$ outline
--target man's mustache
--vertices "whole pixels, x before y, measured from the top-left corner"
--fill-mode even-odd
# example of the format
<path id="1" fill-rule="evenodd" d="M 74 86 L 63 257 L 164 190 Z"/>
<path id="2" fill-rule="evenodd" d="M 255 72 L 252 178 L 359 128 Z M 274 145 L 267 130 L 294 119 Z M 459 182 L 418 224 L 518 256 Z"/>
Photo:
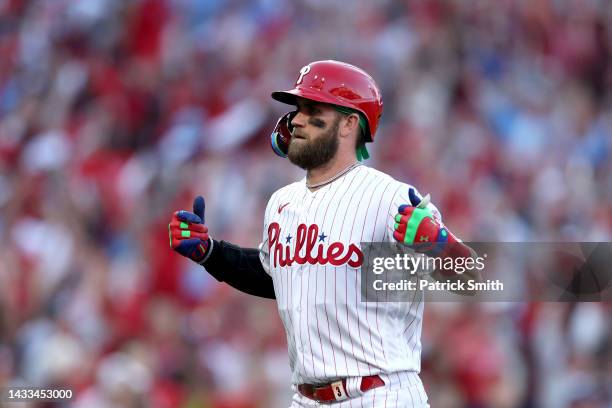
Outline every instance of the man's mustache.
<path id="1" fill-rule="evenodd" d="M 295 131 L 291 133 L 292 137 L 292 138 L 296 138 L 307 139 L 306 135 L 305 135 L 300 132 L 297 132 Z"/>

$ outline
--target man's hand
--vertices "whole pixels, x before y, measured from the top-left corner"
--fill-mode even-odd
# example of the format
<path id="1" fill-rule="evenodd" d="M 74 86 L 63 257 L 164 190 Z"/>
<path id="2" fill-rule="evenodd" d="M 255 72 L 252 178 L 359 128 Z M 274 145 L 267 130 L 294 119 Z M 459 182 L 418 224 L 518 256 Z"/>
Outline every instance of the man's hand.
<path id="1" fill-rule="evenodd" d="M 422 199 L 420 199 L 412 188 L 409 191 L 409 198 L 414 205 L 404 204 L 399 206 L 398 213 L 395 217 L 394 236 L 396 240 L 409 246 L 414 246 L 415 251 L 427 254 L 432 256 L 438 255 L 437 250 L 445 245 L 434 245 L 437 243 L 443 244 L 449 242 L 449 235 L 448 231 L 436 218 L 432 212 L 427 206 L 430 200 L 429 194 Z"/>
<path id="2" fill-rule="evenodd" d="M 450 232 L 433 213 L 428 207 L 430 199 L 429 194 L 421 200 L 413 189 L 409 189 L 409 197 L 412 205 L 405 204 L 398 207 L 398 213 L 395 217 L 394 234 L 394 239 L 410 247 L 415 251 L 431 257 L 452 258 L 476 258 L 476 253 Z M 481 281 L 479 270 L 469 269 L 461 273 L 444 270 L 437 270 L 432 273 L 432 277 L 437 280 L 445 280 L 451 277 L 461 280 L 472 279 L 476 281 Z M 460 294 L 473 294 L 467 291 Z"/>
<path id="3" fill-rule="evenodd" d="M 170 247 L 180 254 L 200 264 L 205 259 L 210 247 L 210 238 L 208 233 L 208 229 L 204 224 L 204 219 L 205 203 L 203 197 L 198 196 L 194 199 L 193 206 L 193 212 L 189 212 L 184 210 L 176 211 L 173 215 L 171 221 L 168 225 L 170 242 Z"/>

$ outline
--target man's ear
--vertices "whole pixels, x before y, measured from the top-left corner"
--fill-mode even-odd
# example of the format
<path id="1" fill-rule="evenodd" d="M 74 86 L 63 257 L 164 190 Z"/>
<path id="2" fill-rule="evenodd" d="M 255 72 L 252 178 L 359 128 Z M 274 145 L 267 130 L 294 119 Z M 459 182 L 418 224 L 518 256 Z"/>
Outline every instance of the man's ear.
<path id="1" fill-rule="evenodd" d="M 344 117 L 341 121 L 340 132 L 340 136 L 345 137 L 349 136 L 353 134 L 358 134 L 359 130 L 359 116 L 356 114 L 351 114 Z"/>

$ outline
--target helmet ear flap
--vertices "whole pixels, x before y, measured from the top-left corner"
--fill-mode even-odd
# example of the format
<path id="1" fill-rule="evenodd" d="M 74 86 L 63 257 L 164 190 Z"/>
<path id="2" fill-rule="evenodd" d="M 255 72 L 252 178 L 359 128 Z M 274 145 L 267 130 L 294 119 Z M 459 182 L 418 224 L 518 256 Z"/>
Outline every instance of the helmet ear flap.
<path id="1" fill-rule="evenodd" d="M 271 146 L 273 150 L 277 155 L 281 157 L 286 158 L 288 153 L 288 148 L 290 141 L 293 128 L 291 121 L 297 113 L 297 111 L 292 111 L 282 116 L 278 121 L 275 128 L 271 134 Z"/>

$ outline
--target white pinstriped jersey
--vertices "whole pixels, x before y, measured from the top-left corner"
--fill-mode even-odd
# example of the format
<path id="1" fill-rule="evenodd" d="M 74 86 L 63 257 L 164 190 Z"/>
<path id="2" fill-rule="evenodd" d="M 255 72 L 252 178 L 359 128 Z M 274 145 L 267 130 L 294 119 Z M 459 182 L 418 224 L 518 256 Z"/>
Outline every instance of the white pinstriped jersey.
<path id="1" fill-rule="evenodd" d="M 293 384 L 329 382 L 342 377 L 352 377 L 406 371 L 420 372 L 421 336 L 423 309 L 422 294 L 415 295 L 412 302 L 361 302 L 360 267 L 363 257 L 360 248 L 360 242 L 393 242 L 393 223 L 399 205 L 409 203 L 408 191 L 411 186 L 397 181 L 382 172 L 363 166 L 359 166 L 337 180 L 313 192 L 306 187 L 305 179 L 282 188 L 273 194 L 266 208 L 263 239 L 260 249 L 260 258 L 265 269 L 272 276 L 280 316 L 286 330 Z M 430 204 L 435 214 L 439 216 L 437 209 Z"/>

